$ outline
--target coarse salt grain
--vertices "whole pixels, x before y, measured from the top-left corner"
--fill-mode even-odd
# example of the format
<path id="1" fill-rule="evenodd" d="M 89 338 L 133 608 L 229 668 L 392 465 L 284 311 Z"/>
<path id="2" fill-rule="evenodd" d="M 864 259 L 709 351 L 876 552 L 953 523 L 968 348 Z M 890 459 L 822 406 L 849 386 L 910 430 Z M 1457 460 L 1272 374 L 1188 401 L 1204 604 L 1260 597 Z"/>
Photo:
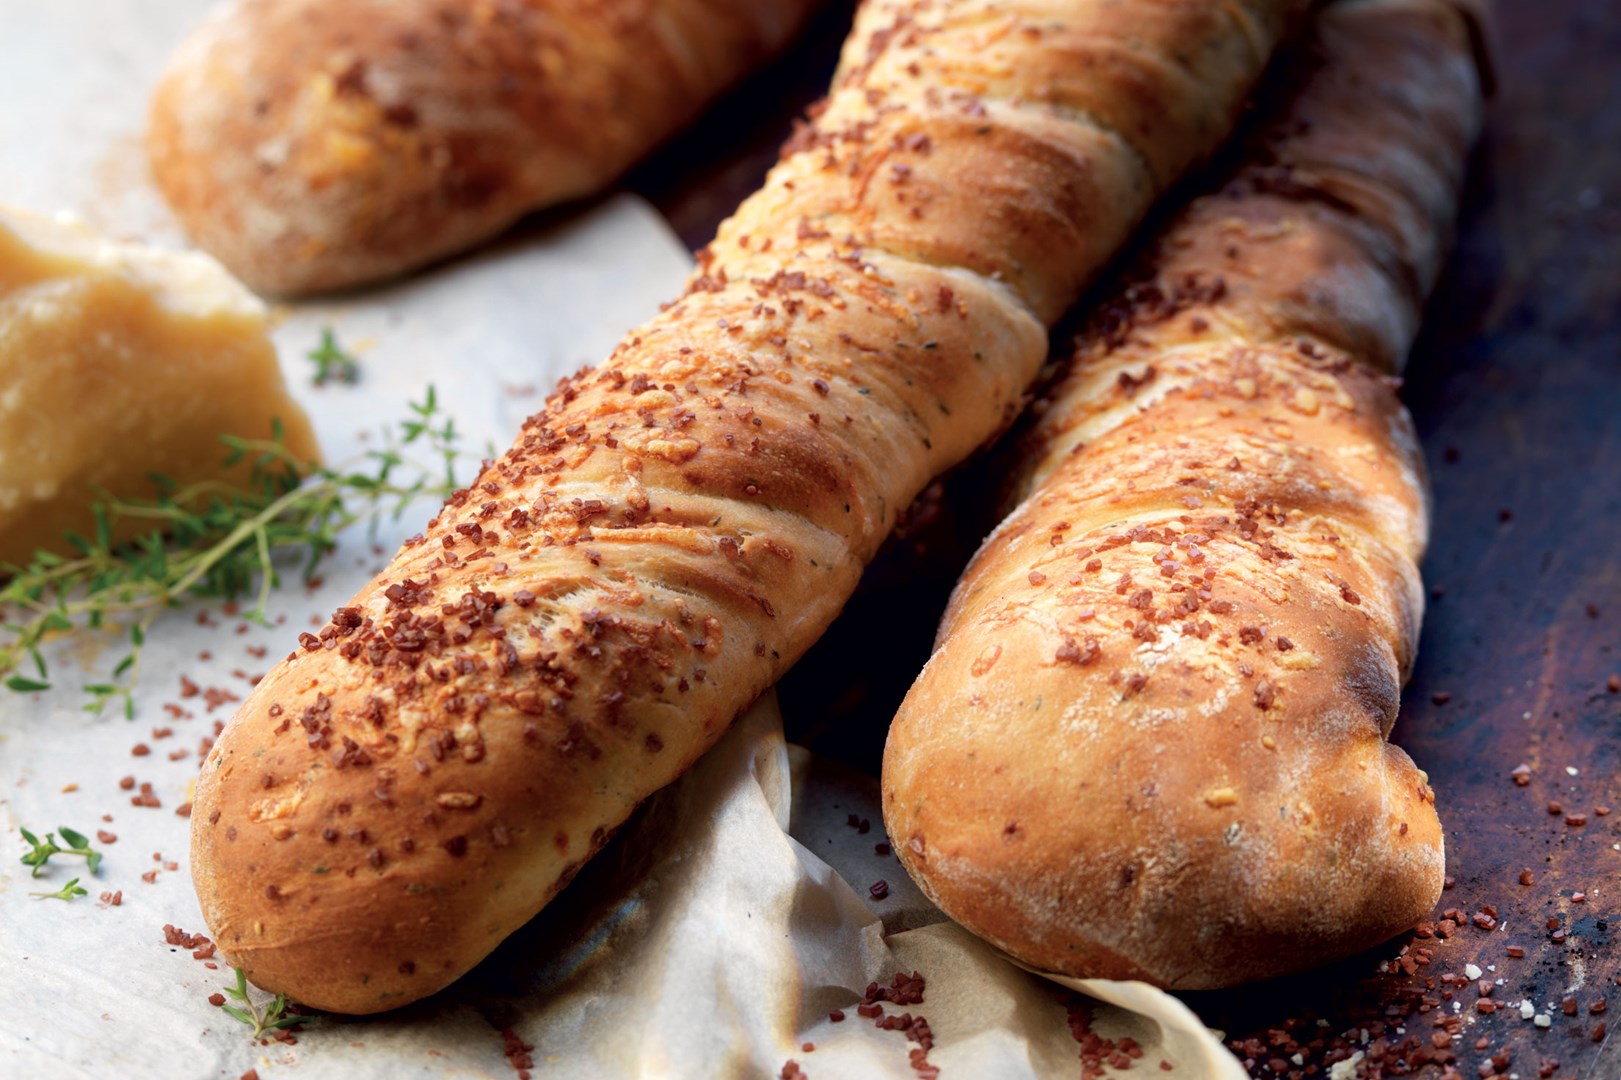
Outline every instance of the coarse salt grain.
<path id="1" fill-rule="evenodd" d="M 1567 766 L 1565 770 L 1568 775 L 1573 776 L 1580 775 L 1576 766 Z"/>
<path id="2" fill-rule="evenodd" d="M 1535 1014 L 1535 1009 L 1533 1004 L 1527 1000 L 1521 1000 L 1519 1008 L 1522 1019 L 1532 1019 Z"/>
<path id="3" fill-rule="evenodd" d="M 1551 1015 L 1545 1014 L 1535 1014 L 1533 1021 L 1536 1027 L 1544 1029 L 1551 1027 Z"/>
<path id="4" fill-rule="evenodd" d="M 1482 977 L 1483 970 L 1473 963 L 1468 963 L 1465 967 L 1464 972 L 1467 978 L 1472 981 L 1477 980 Z"/>
<path id="5" fill-rule="evenodd" d="M 1348 1058 L 1330 1065 L 1328 1080 L 1355 1080 L 1357 1073 L 1357 1067 L 1365 1058 L 1365 1053 L 1359 1050 L 1354 1053 Z"/>

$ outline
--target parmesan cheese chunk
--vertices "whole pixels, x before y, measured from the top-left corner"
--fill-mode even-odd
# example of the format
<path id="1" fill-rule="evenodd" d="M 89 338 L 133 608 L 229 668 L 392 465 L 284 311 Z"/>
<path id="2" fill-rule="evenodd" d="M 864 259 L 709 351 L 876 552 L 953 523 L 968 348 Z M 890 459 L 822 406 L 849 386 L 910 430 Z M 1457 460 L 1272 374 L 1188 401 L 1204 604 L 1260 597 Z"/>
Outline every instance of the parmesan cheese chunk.
<path id="1" fill-rule="evenodd" d="M 47 218 L 0 206 L 0 564 L 26 564 L 37 548 L 68 552 L 67 531 L 89 534 L 94 525 L 89 505 L 97 488 L 124 498 L 152 497 L 154 473 L 186 485 L 209 480 L 240 483 L 247 479 L 246 467 L 227 469 L 221 435 L 268 439 L 279 419 L 287 447 L 302 461 L 320 457 L 308 418 L 287 393 L 268 334 L 264 305 L 207 256 L 115 243 L 70 220 Z M 132 521 L 116 532 L 125 538 L 143 530 Z"/>

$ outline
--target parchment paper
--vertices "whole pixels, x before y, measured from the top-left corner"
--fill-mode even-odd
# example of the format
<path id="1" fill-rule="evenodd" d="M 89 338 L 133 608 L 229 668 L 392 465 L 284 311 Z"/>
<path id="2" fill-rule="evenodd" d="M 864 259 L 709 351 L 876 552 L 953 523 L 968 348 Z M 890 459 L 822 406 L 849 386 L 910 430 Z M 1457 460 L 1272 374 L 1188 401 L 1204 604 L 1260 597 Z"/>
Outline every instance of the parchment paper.
<path id="1" fill-rule="evenodd" d="M 84 712 L 78 686 L 104 675 L 119 640 L 62 642 L 50 651 L 57 688 L 47 695 L 0 697 L 0 1076 L 236 1077 L 252 1066 L 263 1076 L 370 1077 L 778 1077 L 790 1059 L 814 1078 L 913 1078 L 917 1043 L 856 1013 L 868 984 L 917 970 L 926 981 L 923 1004 L 882 1007 L 927 1018 L 934 1042 L 926 1057 L 946 1077 L 1069 1078 L 1080 1073 L 1068 991 L 1025 972 L 938 915 L 882 843 L 876 783 L 785 746 L 774 700 L 760 702 L 686 779 L 652 799 L 563 896 L 449 992 L 380 1018 L 318 1018 L 288 1043 L 257 1044 L 206 1000 L 232 980 L 228 966 L 165 943 L 164 925 L 205 934 L 188 875 L 186 802 L 205 739 L 294 637 L 346 599 L 433 510 L 425 505 L 368 535 L 351 532 L 311 589 L 292 581 L 274 595 L 280 628 L 251 628 L 220 603 L 192 603 L 163 617 L 146 645 L 134 719 Z M 557 376 L 603 356 L 622 332 L 676 292 L 690 260 L 655 213 L 635 198 L 624 197 L 528 228 L 482 253 L 401 285 L 280 311 L 276 338 L 289 384 L 311 414 L 330 462 L 355 458 L 432 383 L 476 455 L 505 445 Z M 208 5 L 205 0 L 0 0 L 0 200 L 45 213 L 69 209 L 112 235 L 178 245 L 185 241 L 150 186 L 138 145 L 146 95 L 167 53 Z M 1133 1038 L 1143 1049 L 1132 1070 L 1198 1077 L 1243 1077 L 1237 1063 L 1177 1000 L 1145 986 L 1073 983 L 1093 998 L 1091 1030 L 1104 1039 Z M 116 834 L 94 879 L 77 859 L 58 857 L 36 883 L 21 864 L 20 825 L 40 834 L 61 826 Z M 305 355 L 328 325 L 362 359 L 359 385 L 313 388 Z M 71 903 L 30 897 L 77 876 L 92 894 Z M 147 783 L 160 807 L 131 806 Z"/>

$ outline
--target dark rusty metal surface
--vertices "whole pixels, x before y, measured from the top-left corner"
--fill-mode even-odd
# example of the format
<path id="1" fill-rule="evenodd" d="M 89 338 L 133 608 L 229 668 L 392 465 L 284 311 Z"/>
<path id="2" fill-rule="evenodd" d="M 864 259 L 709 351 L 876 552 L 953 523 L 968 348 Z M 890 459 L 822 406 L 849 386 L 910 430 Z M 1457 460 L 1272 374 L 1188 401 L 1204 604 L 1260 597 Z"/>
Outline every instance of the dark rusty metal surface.
<path id="1" fill-rule="evenodd" d="M 1207 1023 L 1226 1031 L 1255 1076 L 1321 1076 L 1352 1047 L 1367 1055 L 1355 1075 L 1430 1075 L 1621 1078 L 1621 1005 L 1621 695 L 1606 682 L 1621 673 L 1621 9 L 1606 0 L 1506 0 L 1498 5 L 1498 92 L 1466 192 L 1458 245 L 1410 364 L 1405 395 L 1425 442 L 1435 493 L 1434 535 L 1424 574 L 1433 591 L 1418 664 L 1395 736 L 1431 776 L 1446 827 L 1452 879 L 1430 927 L 1347 961 L 1277 983 L 1187 997 Z M 785 681 L 791 736 L 826 755 L 875 774 L 888 719 L 924 659 L 950 584 L 990 517 L 991 465 L 964 469 L 873 570 L 841 620 Z M 795 115 L 825 87 L 849 13 L 840 3 L 785 61 L 740 89 L 700 126 L 644 164 L 629 185 L 654 200 L 690 246 L 698 244 L 763 175 Z M 1470 964 L 1492 981 L 1486 1013 Z M 1522 999 L 1548 1018 L 1547 1028 L 1519 1015 Z M 1441 915 L 1453 908 L 1462 919 L 1451 933 Z"/>

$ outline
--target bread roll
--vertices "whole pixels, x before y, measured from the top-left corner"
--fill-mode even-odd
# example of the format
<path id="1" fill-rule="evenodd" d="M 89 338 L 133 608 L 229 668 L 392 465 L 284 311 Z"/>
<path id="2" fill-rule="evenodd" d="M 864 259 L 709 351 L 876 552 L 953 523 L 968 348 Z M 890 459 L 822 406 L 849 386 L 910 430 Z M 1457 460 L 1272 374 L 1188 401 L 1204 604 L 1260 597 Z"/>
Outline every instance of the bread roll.
<path id="1" fill-rule="evenodd" d="M 1077 342 L 1071 371 L 1051 393 L 1028 446 L 1024 500 L 983 545 L 953 594 L 933 656 L 906 698 L 889 735 L 882 776 L 886 825 L 909 872 L 948 915 L 1029 964 L 1070 975 L 1140 979 L 1176 989 L 1214 988 L 1296 971 L 1371 946 L 1422 919 L 1443 887 L 1443 839 L 1426 776 L 1387 739 L 1414 655 L 1422 602 L 1417 563 L 1427 540 L 1427 501 L 1420 453 L 1391 375 L 1410 345 L 1452 221 L 1465 157 L 1481 119 L 1481 91 L 1465 18 L 1444 0 L 1342 0 L 1327 7 L 1278 97 L 1282 104 L 1229 181 L 1180 215 Z"/>
<path id="2" fill-rule="evenodd" d="M 719 93 L 788 43 L 820 0 L 238 0 L 216 11 L 179 49 L 154 96 L 147 149 L 157 182 L 193 239 L 262 293 L 295 294 L 355 285 L 403 273 L 483 241 L 533 210 L 594 193 L 697 115 Z"/>
<path id="3" fill-rule="evenodd" d="M 512 448 L 451 502 L 385 571 L 261 682 L 214 748 L 199 779 L 193 819 L 193 874 L 214 940 L 258 984 L 323 1008 L 364 1013 L 406 1003 L 454 980 L 539 909 L 647 795 L 680 775 L 830 624 L 899 514 L 931 477 L 967 455 L 1009 419 L 1047 354 L 1046 324 L 1068 306 L 1173 175 L 1224 136 L 1280 33 L 1289 0 L 1147 0 L 1127 26 L 1110 0 L 895 2 L 864 5 L 831 93 L 756 194 L 721 229 L 678 302 L 626 337 L 603 365 L 563 381 Z"/>

